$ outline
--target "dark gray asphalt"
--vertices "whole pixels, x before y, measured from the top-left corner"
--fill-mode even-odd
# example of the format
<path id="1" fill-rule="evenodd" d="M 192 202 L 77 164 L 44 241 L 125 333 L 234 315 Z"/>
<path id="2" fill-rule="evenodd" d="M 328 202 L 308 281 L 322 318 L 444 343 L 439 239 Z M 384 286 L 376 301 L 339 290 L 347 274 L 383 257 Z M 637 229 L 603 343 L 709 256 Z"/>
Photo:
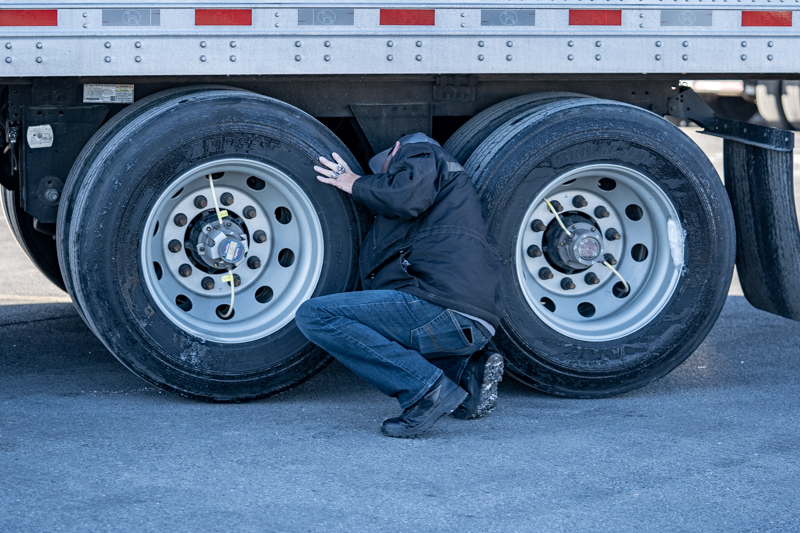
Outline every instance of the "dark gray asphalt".
<path id="1" fill-rule="evenodd" d="M 240 405 L 205 405 L 155 390 L 122 367 L 96 340 L 64 297 L 20 260 L 0 257 L 0 478 L 0 531 L 534 531 L 538 532 L 791 531 L 800 530 L 800 347 L 800 324 L 754 310 L 734 288 L 722 315 L 709 337 L 687 361 L 668 376 L 641 390 L 606 400 L 568 400 L 543 395 L 507 379 L 500 387 L 501 404 L 490 417 L 477 421 L 441 420 L 426 438 L 412 441 L 383 438 L 377 430 L 383 418 L 397 414 L 396 402 L 385 398 L 336 363 L 302 386 L 271 399 Z M 0 245 L 9 238 L 3 222 Z"/>

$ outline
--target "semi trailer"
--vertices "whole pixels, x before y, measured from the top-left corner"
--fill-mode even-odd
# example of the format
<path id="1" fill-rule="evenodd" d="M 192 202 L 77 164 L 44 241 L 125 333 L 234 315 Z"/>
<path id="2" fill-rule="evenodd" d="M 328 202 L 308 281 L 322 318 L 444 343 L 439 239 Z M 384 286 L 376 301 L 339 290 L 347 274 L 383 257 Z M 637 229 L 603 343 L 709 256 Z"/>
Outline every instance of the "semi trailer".
<path id="1" fill-rule="evenodd" d="M 745 296 L 758 309 L 800 320 L 800 242 L 792 189 L 793 133 L 719 115 L 680 79 L 800 80 L 798 0 L 561 0 L 396 2 L 173 0 L 134 3 L 121 0 L 1 0 L 0 11 L 0 107 L 2 134 L 0 177 L 5 215 L 22 250 L 51 281 L 68 292 L 84 322 L 122 364 L 155 386 L 206 401 L 240 401 L 272 395 L 309 379 L 331 359 L 300 334 L 292 317 L 308 297 L 358 289 L 358 248 L 373 218 L 348 196 L 315 180 L 317 156 L 340 153 L 359 174 L 369 158 L 406 133 L 421 131 L 436 138 L 471 174 L 505 269 L 497 293 L 506 314 L 493 341 L 511 376 L 540 391 L 569 397 L 600 398 L 642 387 L 679 366 L 705 338 L 723 308 L 735 264 Z M 724 182 L 699 148 L 669 118 L 691 120 L 724 141 Z"/>

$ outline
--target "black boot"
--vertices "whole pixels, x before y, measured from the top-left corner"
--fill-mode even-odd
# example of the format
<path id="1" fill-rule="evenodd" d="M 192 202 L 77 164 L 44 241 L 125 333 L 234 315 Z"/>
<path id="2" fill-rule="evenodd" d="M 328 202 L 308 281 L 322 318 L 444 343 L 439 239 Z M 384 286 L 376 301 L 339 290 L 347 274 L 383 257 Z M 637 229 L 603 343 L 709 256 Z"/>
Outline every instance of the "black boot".
<path id="1" fill-rule="evenodd" d="M 504 365 L 501 354 L 478 351 L 472 355 L 462 376 L 460 382 L 461 387 L 466 390 L 469 396 L 453 413 L 453 417 L 461 419 L 477 418 L 487 414 L 496 407 L 498 398 L 497 391 L 497 383 L 502 380 Z"/>
<path id="2" fill-rule="evenodd" d="M 434 383 L 426 394 L 415 404 L 408 408 L 398 417 L 385 420 L 382 425 L 381 431 L 385 436 L 401 438 L 411 438 L 416 437 L 431 428 L 439 418 L 452 412 L 467 397 L 467 393 L 446 376 L 442 375 Z"/>

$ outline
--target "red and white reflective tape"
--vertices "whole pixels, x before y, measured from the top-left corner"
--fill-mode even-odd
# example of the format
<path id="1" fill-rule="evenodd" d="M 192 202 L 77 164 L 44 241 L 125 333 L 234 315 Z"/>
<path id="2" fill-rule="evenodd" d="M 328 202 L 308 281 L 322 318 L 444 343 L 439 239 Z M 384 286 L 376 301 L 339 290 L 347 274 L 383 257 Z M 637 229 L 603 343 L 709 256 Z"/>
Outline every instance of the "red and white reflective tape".
<path id="1" fill-rule="evenodd" d="M 0 9 L 0 27 L 51 27 L 59 25 L 58 9 Z M 253 9 L 213 9 L 194 9 L 194 26 L 253 26 Z M 380 9 L 379 26 L 436 26 L 436 9 Z M 622 26 L 622 9 L 569 9 L 568 26 Z M 788 10 L 782 11 L 742 10 L 740 27 L 793 27 L 793 12 Z M 713 12 L 708 10 L 707 17 Z M 541 8 L 545 11 L 553 8 Z M 670 12 L 679 10 L 665 10 Z"/>

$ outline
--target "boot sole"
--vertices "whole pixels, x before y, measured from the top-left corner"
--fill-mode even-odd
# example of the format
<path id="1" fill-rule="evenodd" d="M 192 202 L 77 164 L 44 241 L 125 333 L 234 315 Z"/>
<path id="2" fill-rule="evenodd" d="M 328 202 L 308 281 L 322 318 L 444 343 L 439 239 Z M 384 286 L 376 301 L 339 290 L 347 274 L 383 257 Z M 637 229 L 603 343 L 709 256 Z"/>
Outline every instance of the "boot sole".
<path id="1" fill-rule="evenodd" d="M 396 438 L 416 438 L 429 429 L 442 417 L 452 413 L 464 400 L 468 395 L 464 390 L 458 387 L 443 399 L 440 409 L 440 413 L 432 415 L 427 421 L 414 428 L 402 430 L 395 433 L 386 431 L 382 426 L 380 431 L 386 436 Z"/>
<path id="2" fill-rule="evenodd" d="M 481 387 L 477 400 L 473 399 L 468 408 L 462 406 L 454 412 L 454 417 L 462 419 L 474 419 L 479 418 L 488 414 L 497 406 L 498 398 L 497 386 L 502 379 L 504 368 L 503 358 L 500 354 L 494 353 L 486 360 Z M 477 404 L 474 410 L 470 409 L 476 402 Z"/>

